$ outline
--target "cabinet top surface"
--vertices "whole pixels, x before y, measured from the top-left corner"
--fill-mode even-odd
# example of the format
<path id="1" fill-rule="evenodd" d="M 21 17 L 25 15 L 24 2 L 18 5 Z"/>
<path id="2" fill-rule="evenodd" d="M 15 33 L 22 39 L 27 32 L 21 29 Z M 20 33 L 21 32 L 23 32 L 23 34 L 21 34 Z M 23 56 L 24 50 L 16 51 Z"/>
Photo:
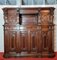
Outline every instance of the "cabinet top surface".
<path id="1" fill-rule="evenodd" d="M 53 7 L 40 7 L 36 8 L 32 7 L 34 8 L 3 8 L 3 10 L 12 9 L 56 9 Z"/>
<path id="2" fill-rule="evenodd" d="M 28 6 L 6 6 L 1 9 L 5 9 L 14 8 L 12 9 L 21 8 L 55 8 L 54 4 L 53 6 L 47 5 L 33 5 L 35 6 L 31 5 L 26 5 Z"/>

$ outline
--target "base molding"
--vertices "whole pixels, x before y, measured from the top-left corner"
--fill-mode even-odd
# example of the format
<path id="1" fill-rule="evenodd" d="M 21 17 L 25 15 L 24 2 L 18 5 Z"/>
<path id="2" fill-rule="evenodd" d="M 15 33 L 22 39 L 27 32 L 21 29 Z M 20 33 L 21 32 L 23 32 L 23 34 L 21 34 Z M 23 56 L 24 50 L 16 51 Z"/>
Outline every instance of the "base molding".
<path id="1" fill-rule="evenodd" d="M 55 53 L 29 53 L 31 54 L 27 53 L 20 53 L 22 54 L 18 53 L 12 52 L 14 53 L 7 53 L 2 56 L 6 58 L 13 57 L 34 57 L 41 58 L 46 57 L 51 58 L 55 57 Z"/>

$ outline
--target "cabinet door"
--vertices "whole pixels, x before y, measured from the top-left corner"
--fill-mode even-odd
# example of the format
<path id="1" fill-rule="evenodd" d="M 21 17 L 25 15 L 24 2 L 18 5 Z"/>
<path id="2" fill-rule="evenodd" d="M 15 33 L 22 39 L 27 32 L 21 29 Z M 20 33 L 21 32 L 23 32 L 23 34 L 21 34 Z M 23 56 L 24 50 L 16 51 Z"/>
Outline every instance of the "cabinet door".
<path id="1" fill-rule="evenodd" d="M 9 36 L 9 32 L 10 31 L 6 30 L 4 32 L 4 47 L 5 53 L 8 53 L 10 48 L 8 47 L 10 47 L 9 44 L 9 38 L 10 40 Z"/>
<path id="2" fill-rule="evenodd" d="M 41 30 L 37 30 L 35 31 L 30 31 L 30 38 L 31 48 L 31 52 L 36 52 L 41 53 L 42 49 L 42 43 L 41 34 Z"/>
<path id="3" fill-rule="evenodd" d="M 54 50 L 54 26 L 49 26 L 48 37 L 48 42 L 49 52 L 53 52 Z"/>
<path id="4" fill-rule="evenodd" d="M 8 22 L 11 23 L 16 23 L 17 21 L 17 13 L 16 9 L 8 9 Z"/>
<path id="5" fill-rule="evenodd" d="M 23 51 L 27 52 L 34 53 L 32 52 L 37 53 L 37 52 L 40 53 L 42 52 L 42 40 L 41 36 L 42 38 L 41 26 L 39 26 L 37 28 L 35 27 L 34 27 L 30 28 L 32 27 L 27 27 L 27 30 L 25 27 L 25 30 L 23 29 L 20 30 L 20 46 L 21 50 L 20 48 L 21 52 L 25 52 Z M 23 28 L 24 28 L 24 27 L 23 26 Z"/>
<path id="6" fill-rule="evenodd" d="M 46 10 L 48 9 L 44 10 L 44 9 L 40 11 L 40 16 L 41 24 L 44 25 L 48 25 L 50 20 L 51 20 L 50 17 L 50 10 Z"/>
<path id="7" fill-rule="evenodd" d="M 31 31 L 28 31 L 22 30 L 24 31 L 20 31 L 20 40 L 21 52 L 31 52 L 35 47 L 36 42 L 35 41 L 36 37 L 34 36 L 36 35 L 32 36 L 33 33 L 29 32 Z"/>
<path id="8" fill-rule="evenodd" d="M 41 37 L 41 31 L 37 31 L 37 29 L 35 28 L 26 28 L 29 30 L 20 30 L 20 48 L 21 52 L 31 52 L 29 53 L 33 52 L 37 53 L 35 52 L 40 52 L 41 50 L 41 42 L 42 44 Z"/>
<path id="9" fill-rule="evenodd" d="M 49 44 L 48 41 L 49 41 L 48 32 L 42 31 L 42 50 L 43 52 L 47 52 L 49 47 L 48 44 Z"/>
<path id="10" fill-rule="evenodd" d="M 11 8 L 12 9 L 8 8 L 10 9 L 5 9 L 5 14 L 4 12 L 5 16 L 5 23 L 12 24 L 20 23 L 19 22 L 19 15 L 17 11 L 17 9 Z"/>
<path id="11" fill-rule="evenodd" d="M 30 31 L 30 43 L 31 47 L 30 45 L 31 49 L 31 52 L 37 52 L 37 32 L 35 31 Z"/>
<path id="12" fill-rule="evenodd" d="M 37 52 L 40 53 L 42 52 L 42 33 L 40 29 L 38 30 L 37 31 L 37 38 L 36 36 L 37 40 L 36 42 L 37 46 L 36 44 L 37 48 Z"/>
<path id="13" fill-rule="evenodd" d="M 23 30 L 22 32 L 22 30 L 18 33 L 20 33 L 20 37 L 19 35 L 20 39 L 19 43 L 20 41 L 20 51 L 23 52 L 28 52 L 28 31 Z M 30 43 L 29 42 L 29 44 L 30 44 Z"/>
<path id="14" fill-rule="evenodd" d="M 47 31 L 42 31 L 42 47 L 43 51 L 49 52 L 47 51 L 52 52 L 54 47 L 53 44 L 54 44 L 53 41 L 54 43 L 53 39 L 55 39 L 53 37 L 54 33 L 53 35 L 54 31 L 53 33 L 53 27 L 51 26 L 50 25 Z M 45 27 L 45 29 L 46 29 L 46 28 Z"/>
<path id="15" fill-rule="evenodd" d="M 17 52 L 17 32 L 15 31 L 5 30 L 5 50 L 9 52 Z"/>

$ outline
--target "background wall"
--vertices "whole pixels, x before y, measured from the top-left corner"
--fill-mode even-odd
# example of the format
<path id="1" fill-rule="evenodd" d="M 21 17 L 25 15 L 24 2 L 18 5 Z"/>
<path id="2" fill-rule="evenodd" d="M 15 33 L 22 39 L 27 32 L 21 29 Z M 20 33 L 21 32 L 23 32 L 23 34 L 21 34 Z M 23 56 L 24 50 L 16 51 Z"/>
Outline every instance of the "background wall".
<path id="1" fill-rule="evenodd" d="M 54 12 L 54 25 L 55 23 L 54 32 L 54 51 L 56 51 L 57 53 L 57 5 Z"/>
<path id="2" fill-rule="evenodd" d="M 4 50 L 4 36 L 3 25 L 4 24 L 3 13 L 2 9 L 0 7 L 0 52 L 3 52 Z"/>
<path id="3" fill-rule="evenodd" d="M 4 6 L 0 6 L 0 52 L 4 52 L 4 31 L 3 30 L 4 20 L 3 16 L 4 18 L 3 11 L 1 8 Z M 55 27 L 54 33 L 55 31 L 54 36 L 54 51 L 57 52 L 57 5 L 55 5 L 54 18 L 54 22 L 55 26 L 54 29 Z"/>

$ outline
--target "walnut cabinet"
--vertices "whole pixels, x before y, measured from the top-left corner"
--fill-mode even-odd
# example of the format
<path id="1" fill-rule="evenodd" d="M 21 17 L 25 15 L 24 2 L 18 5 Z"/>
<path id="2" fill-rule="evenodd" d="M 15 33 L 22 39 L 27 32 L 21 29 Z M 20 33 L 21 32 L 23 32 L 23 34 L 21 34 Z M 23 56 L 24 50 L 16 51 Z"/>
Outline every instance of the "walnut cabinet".
<path id="1" fill-rule="evenodd" d="M 54 8 L 52 7 L 40 7 L 38 8 L 3 8 L 4 14 L 4 23 L 5 21 L 4 26 L 4 57 L 54 57 L 55 53 L 54 52 L 54 26 L 53 22 L 54 18 Z"/>

